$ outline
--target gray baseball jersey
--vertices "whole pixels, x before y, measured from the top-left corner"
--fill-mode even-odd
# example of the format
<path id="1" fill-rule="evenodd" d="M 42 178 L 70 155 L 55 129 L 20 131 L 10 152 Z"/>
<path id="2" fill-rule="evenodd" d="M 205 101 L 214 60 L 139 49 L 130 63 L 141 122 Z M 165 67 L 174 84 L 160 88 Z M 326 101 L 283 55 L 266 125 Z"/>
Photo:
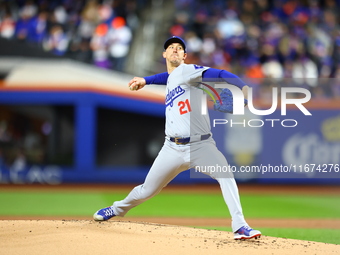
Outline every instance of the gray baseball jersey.
<path id="1" fill-rule="evenodd" d="M 189 137 L 189 136 L 206 134 L 210 133 L 210 122 L 208 114 L 204 115 L 201 114 L 202 100 L 203 91 L 197 88 L 197 82 L 201 81 L 202 73 L 210 67 L 199 66 L 191 64 L 181 64 L 169 75 L 167 83 L 167 92 L 165 101 L 166 107 L 166 125 L 165 134 L 169 137 Z"/>
<path id="2" fill-rule="evenodd" d="M 209 115 L 201 114 L 202 100 L 203 91 L 196 86 L 201 81 L 202 73 L 209 68 L 190 64 L 182 64 L 172 71 L 168 78 L 166 101 L 166 137 L 190 137 L 190 143 L 184 144 L 177 144 L 169 139 L 166 139 L 163 146 L 146 177 L 144 183 L 135 187 L 128 195 L 125 199 L 113 203 L 112 208 L 116 216 L 123 216 L 131 209 L 149 199 L 157 194 L 174 178 L 180 173 L 196 166 L 228 166 L 228 163 L 224 156 L 217 148 L 215 142 L 212 138 L 192 142 L 191 137 L 197 135 L 211 134 Z M 224 199 L 229 209 L 232 219 L 232 228 L 234 232 L 243 226 L 248 225 L 245 220 L 243 215 L 238 193 L 237 185 L 232 175 L 222 175 L 212 171 L 204 172 L 218 181 L 220 185 Z"/>

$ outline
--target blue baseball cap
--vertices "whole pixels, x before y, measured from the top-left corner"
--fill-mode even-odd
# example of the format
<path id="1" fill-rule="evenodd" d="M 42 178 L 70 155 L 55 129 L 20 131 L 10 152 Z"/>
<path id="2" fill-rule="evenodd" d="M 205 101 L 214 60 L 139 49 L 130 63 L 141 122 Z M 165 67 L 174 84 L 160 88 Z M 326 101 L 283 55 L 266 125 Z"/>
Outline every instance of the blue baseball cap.
<path id="1" fill-rule="evenodd" d="M 173 36 L 171 37 L 165 41 L 164 46 L 164 50 L 166 50 L 170 44 L 171 45 L 173 43 L 180 43 L 183 47 L 185 53 L 186 51 L 186 46 L 185 41 L 181 38 L 177 36 Z"/>

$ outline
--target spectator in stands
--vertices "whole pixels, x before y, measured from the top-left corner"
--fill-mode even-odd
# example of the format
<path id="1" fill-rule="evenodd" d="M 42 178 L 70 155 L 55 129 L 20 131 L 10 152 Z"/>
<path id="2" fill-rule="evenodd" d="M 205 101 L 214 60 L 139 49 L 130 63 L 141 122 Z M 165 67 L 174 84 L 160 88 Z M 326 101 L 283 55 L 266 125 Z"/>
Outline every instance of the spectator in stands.
<path id="1" fill-rule="evenodd" d="M 185 38 L 187 47 L 188 48 L 188 52 L 199 53 L 202 49 L 202 43 L 203 45 L 202 39 L 198 37 L 196 33 L 193 31 L 188 31 Z M 182 36 L 180 35 L 175 35 L 178 36 Z"/>
<path id="2" fill-rule="evenodd" d="M 109 29 L 107 23 L 103 23 L 98 25 L 92 38 L 90 44 L 93 54 L 93 58 L 94 64 L 98 67 L 107 69 L 111 68 L 111 64 L 109 58 L 109 46 L 108 33 Z"/>
<path id="3" fill-rule="evenodd" d="M 336 40 L 340 35 L 338 12 L 340 3 L 334 0 L 328 0 L 323 2 L 315 0 L 306 1 L 292 0 L 282 1 L 254 0 L 245 0 L 240 2 L 217 0 L 212 4 L 204 1 L 176 0 L 177 13 L 183 13 L 190 17 L 186 22 L 179 22 L 177 16 L 173 24 L 180 25 L 180 29 L 172 27 L 169 33 L 173 35 L 173 31 L 180 31 L 188 42 L 189 47 L 201 48 L 195 52 L 195 56 L 188 56 L 188 61 L 192 58 L 198 59 L 201 64 L 221 63 L 221 59 L 226 61 L 225 66 L 229 66 L 230 70 L 244 75 L 271 77 L 289 78 L 300 79 L 299 85 L 308 87 L 317 94 L 329 97 L 333 91 L 337 91 L 336 86 L 329 83 L 323 85 L 315 79 L 309 77 L 331 78 L 338 74 L 338 67 L 340 63 L 340 47 Z M 202 50 L 203 39 L 206 31 L 216 31 L 212 35 L 216 42 L 214 46 L 210 45 L 207 49 L 214 49 L 212 54 Z M 199 28 L 200 32 L 197 37 L 201 40 L 202 44 L 191 34 Z M 248 59 L 259 59 L 257 63 L 249 66 Z M 220 10 L 226 10 L 222 14 Z M 252 69 L 250 73 L 247 68 Z M 220 54 L 221 50 L 225 54 Z"/>
<path id="4" fill-rule="evenodd" d="M 58 55 L 64 55 L 68 47 L 69 40 L 66 34 L 60 25 L 55 25 L 51 28 L 50 32 L 46 38 L 43 43 L 43 46 L 46 51 L 50 51 L 55 54 Z"/>
<path id="5" fill-rule="evenodd" d="M 273 75 L 272 71 L 278 72 L 283 68 L 283 77 L 292 77 L 293 73 L 300 73 L 301 59 L 297 60 L 299 51 L 304 50 L 305 60 L 312 69 L 315 64 L 317 68 L 317 77 L 335 77 L 340 61 L 340 29 L 338 16 L 340 3 L 335 0 L 320 1 L 316 0 L 278 0 L 274 1 L 262 0 L 245 0 L 241 1 L 231 0 L 216 0 L 212 2 L 200 0 L 176 0 L 173 24 L 169 28 L 169 33 L 184 37 L 188 43 L 190 50 L 187 60 L 216 67 L 223 66 L 230 71 L 245 75 L 247 71 L 246 67 L 238 63 L 245 63 L 249 59 L 258 59 L 254 73 L 259 73 L 260 66 L 263 75 Z M 16 38 L 22 41 L 28 41 L 41 46 L 43 42 L 44 49 L 60 55 L 68 53 L 70 57 L 87 62 L 92 62 L 90 45 L 91 41 L 98 41 L 97 26 L 105 22 L 109 27 L 109 51 L 112 68 L 120 71 L 124 69 L 124 62 L 129 51 L 133 36 L 139 25 L 138 8 L 144 0 L 112 1 L 100 1 L 94 0 L 84 1 L 60 0 L 42 1 L 23 0 L 3 2 L 0 8 L 0 36 L 9 39 Z M 66 44 L 71 46 L 61 50 L 55 50 L 47 41 L 59 42 L 59 47 Z M 46 20 L 47 12 L 51 18 Z M 52 30 L 56 35 L 51 35 Z M 93 52 L 93 56 L 98 54 Z M 98 63 L 97 59 L 93 62 Z"/>
<path id="6" fill-rule="evenodd" d="M 223 40 L 228 40 L 229 38 L 241 36 L 244 34 L 245 30 L 243 23 L 239 20 L 236 12 L 232 10 L 227 10 L 225 13 L 224 17 L 223 17 L 217 22 L 217 26 L 216 27 L 218 32 L 220 36 Z"/>
<path id="7" fill-rule="evenodd" d="M 99 6 L 97 5 L 96 1 L 92 0 L 88 1 L 81 13 L 81 17 L 80 22 L 78 29 L 78 33 L 79 33 L 81 39 L 87 40 L 91 40 L 92 37 L 94 33 L 96 26 L 100 21 L 100 18 L 98 10 Z"/>
<path id="8" fill-rule="evenodd" d="M 15 36 L 18 40 L 22 41 L 26 41 L 31 31 L 32 23 L 32 18 L 34 15 L 36 11 L 36 10 L 32 5 L 30 1 L 29 4 L 25 5 L 20 11 L 19 13 L 20 17 L 16 23 Z"/>
<path id="9" fill-rule="evenodd" d="M 111 21 L 111 26 L 108 33 L 109 49 L 110 57 L 113 69 L 119 71 L 123 71 L 125 63 L 126 58 L 128 54 L 130 48 L 130 44 L 132 37 L 132 33 L 130 28 L 126 24 L 126 20 L 122 17 L 116 17 Z"/>
<path id="10" fill-rule="evenodd" d="M 139 24 L 139 19 L 136 13 L 143 0 L 115 1 L 99 1 L 95 0 L 83 1 L 59 0 L 44 1 L 23 0 L 23 1 L 7 2 L 0 4 L 0 36 L 8 39 L 15 38 L 22 41 L 32 43 L 46 50 L 58 55 L 66 55 L 72 58 L 86 62 L 92 62 L 90 43 L 98 45 L 98 34 L 95 30 L 99 24 L 105 23 L 110 27 L 110 52 L 113 63 L 112 68 L 122 71 L 124 66 L 124 62 L 130 47 L 133 34 L 131 29 L 136 30 Z M 97 52 L 93 53 L 96 57 L 95 64 L 101 62 L 100 67 L 104 66 L 108 67 L 108 60 L 105 65 L 102 60 L 98 62 L 98 49 Z"/>
<path id="11" fill-rule="evenodd" d="M 294 62 L 293 64 L 292 75 L 293 80 L 295 84 L 304 87 L 314 87 L 318 86 L 318 72 L 316 64 L 309 58 L 308 58 L 304 52 L 302 52 Z"/>
<path id="12" fill-rule="evenodd" d="M 15 29 L 16 25 L 15 21 L 12 16 L 8 11 L 0 21 L 0 36 L 4 38 L 11 39 L 12 39 L 15 33 Z"/>
<path id="13" fill-rule="evenodd" d="M 29 30 L 28 38 L 27 38 L 29 42 L 35 43 L 39 45 L 41 45 L 45 37 L 46 37 L 47 31 L 48 13 L 45 11 L 40 11 L 38 15 L 32 18 L 30 32 Z"/>

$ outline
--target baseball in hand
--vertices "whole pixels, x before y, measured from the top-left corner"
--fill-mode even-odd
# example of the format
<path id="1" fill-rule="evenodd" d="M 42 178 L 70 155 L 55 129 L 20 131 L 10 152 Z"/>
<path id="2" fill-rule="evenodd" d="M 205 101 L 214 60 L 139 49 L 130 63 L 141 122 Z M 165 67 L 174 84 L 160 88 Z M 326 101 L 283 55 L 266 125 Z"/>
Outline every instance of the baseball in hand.
<path id="1" fill-rule="evenodd" d="M 133 91 L 138 90 L 139 89 L 139 85 L 137 85 L 133 87 L 131 86 L 130 85 L 130 90 Z"/>

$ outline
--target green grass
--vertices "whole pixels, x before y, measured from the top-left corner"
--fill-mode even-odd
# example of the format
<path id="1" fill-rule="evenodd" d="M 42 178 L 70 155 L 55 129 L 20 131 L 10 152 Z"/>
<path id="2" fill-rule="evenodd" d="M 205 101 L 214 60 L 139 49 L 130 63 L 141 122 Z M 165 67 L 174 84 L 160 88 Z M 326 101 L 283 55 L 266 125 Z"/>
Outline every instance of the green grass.
<path id="1" fill-rule="evenodd" d="M 30 191 L 26 192 L 17 191 L 15 192 L 0 192 L 0 215 L 33 215 L 80 216 L 91 215 L 97 209 L 110 205 L 113 201 L 122 199 L 128 194 L 122 192 L 113 194 L 96 192 L 34 192 Z M 298 196 L 288 195 L 284 196 L 270 195 L 241 195 L 241 201 L 243 206 L 243 210 L 247 218 L 340 218 L 340 196 Z M 129 211 L 128 216 L 151 216 L 174 217 L 229 217 L 229 213 L 221 195 L 217 194 L 180 194 L 162 193 Z"/>
<path id="2" fill-rule="evenodd" d="M 27 216 L 87 216 L 91 218 L 93 213 L 100 208 L 110 205 L 114 201 L 123 199 L 127 194 L 127 192 L 121 192 L 109 193 L 105 192 L 55 191 L 40 192 L 34 191 L 0 191 L 0 215 Z M 335 195 L 331 196 L 299 195 L 259 195 L 241 194 L 241 200 L 246 218 L 329 218 L 340 219 L 340 195 Z M 221 195 L 217 194 L 195 193 L 196 194 L 163 192 L 130 211 L 127 216 L 144 216 L 175 217 L 221 217 L 230 218 L 229 213 Z M 260 228 L 264 235 L 329 243 L 340 244 L 340 230 L 336 229 L 310 229 L 278 228 Z M 231 231 L 231 228 L 218 228 L 214 227 L 209 229 L 214 229 Z"/>
<path id="3" fill-rule="evenodd" d="M 336 244 L 340 245 L 340 229 L 316 229 L 294 228 L 261 228 L 260 230 L 264 236 L 269 236 L 285 238 L 301 240 L 312 241 L 327 243 Z M 225 227 L 199 227 L 205 229 L 209 229 L 225 231 L 231 231 L 231 228 Z"/>
<path id="4" fill-rule="evenodd" d="M 244 212 L 247 217 L 258 218 L 340 218 L 340 197 L 333 196 L 329 197 L 325 196 L 295 196 L 247 195 L 242 195 L 241 200 Z M 129 215 L 175 216 L 190 217 L 225 217 L 230 215 L 221 195 L 211 194 L 195 195 L 197 194 L 183 194 L 180 196 L 173 194 L 161 194 L 157 196 L 129 212 Z"/>
<path id="5" fill-rule="evenodd" d="M 35 216 L 77 216 L 92 215 L 94 207 L 97 208 L 103 207 L 105 203 L 101 194 L 89 193 L 54 193 L 48 192 L 44 193 L 34 192 L 4 192 L 0 194 L 0 215 L 14 215 L 19 216 L 24 215 Z"/>
<path id="6" fill-rule="evenodd" d="M 340 218 L 340 196 L 321 196 L 293 195 L 251 195 L 247 196 L 241 196 L 242 205 L 245 212 L 249 213 L 249 217 L 264 218 L 335 218 Z M 251 208 L 260 208 L 255 210 Z"/>

